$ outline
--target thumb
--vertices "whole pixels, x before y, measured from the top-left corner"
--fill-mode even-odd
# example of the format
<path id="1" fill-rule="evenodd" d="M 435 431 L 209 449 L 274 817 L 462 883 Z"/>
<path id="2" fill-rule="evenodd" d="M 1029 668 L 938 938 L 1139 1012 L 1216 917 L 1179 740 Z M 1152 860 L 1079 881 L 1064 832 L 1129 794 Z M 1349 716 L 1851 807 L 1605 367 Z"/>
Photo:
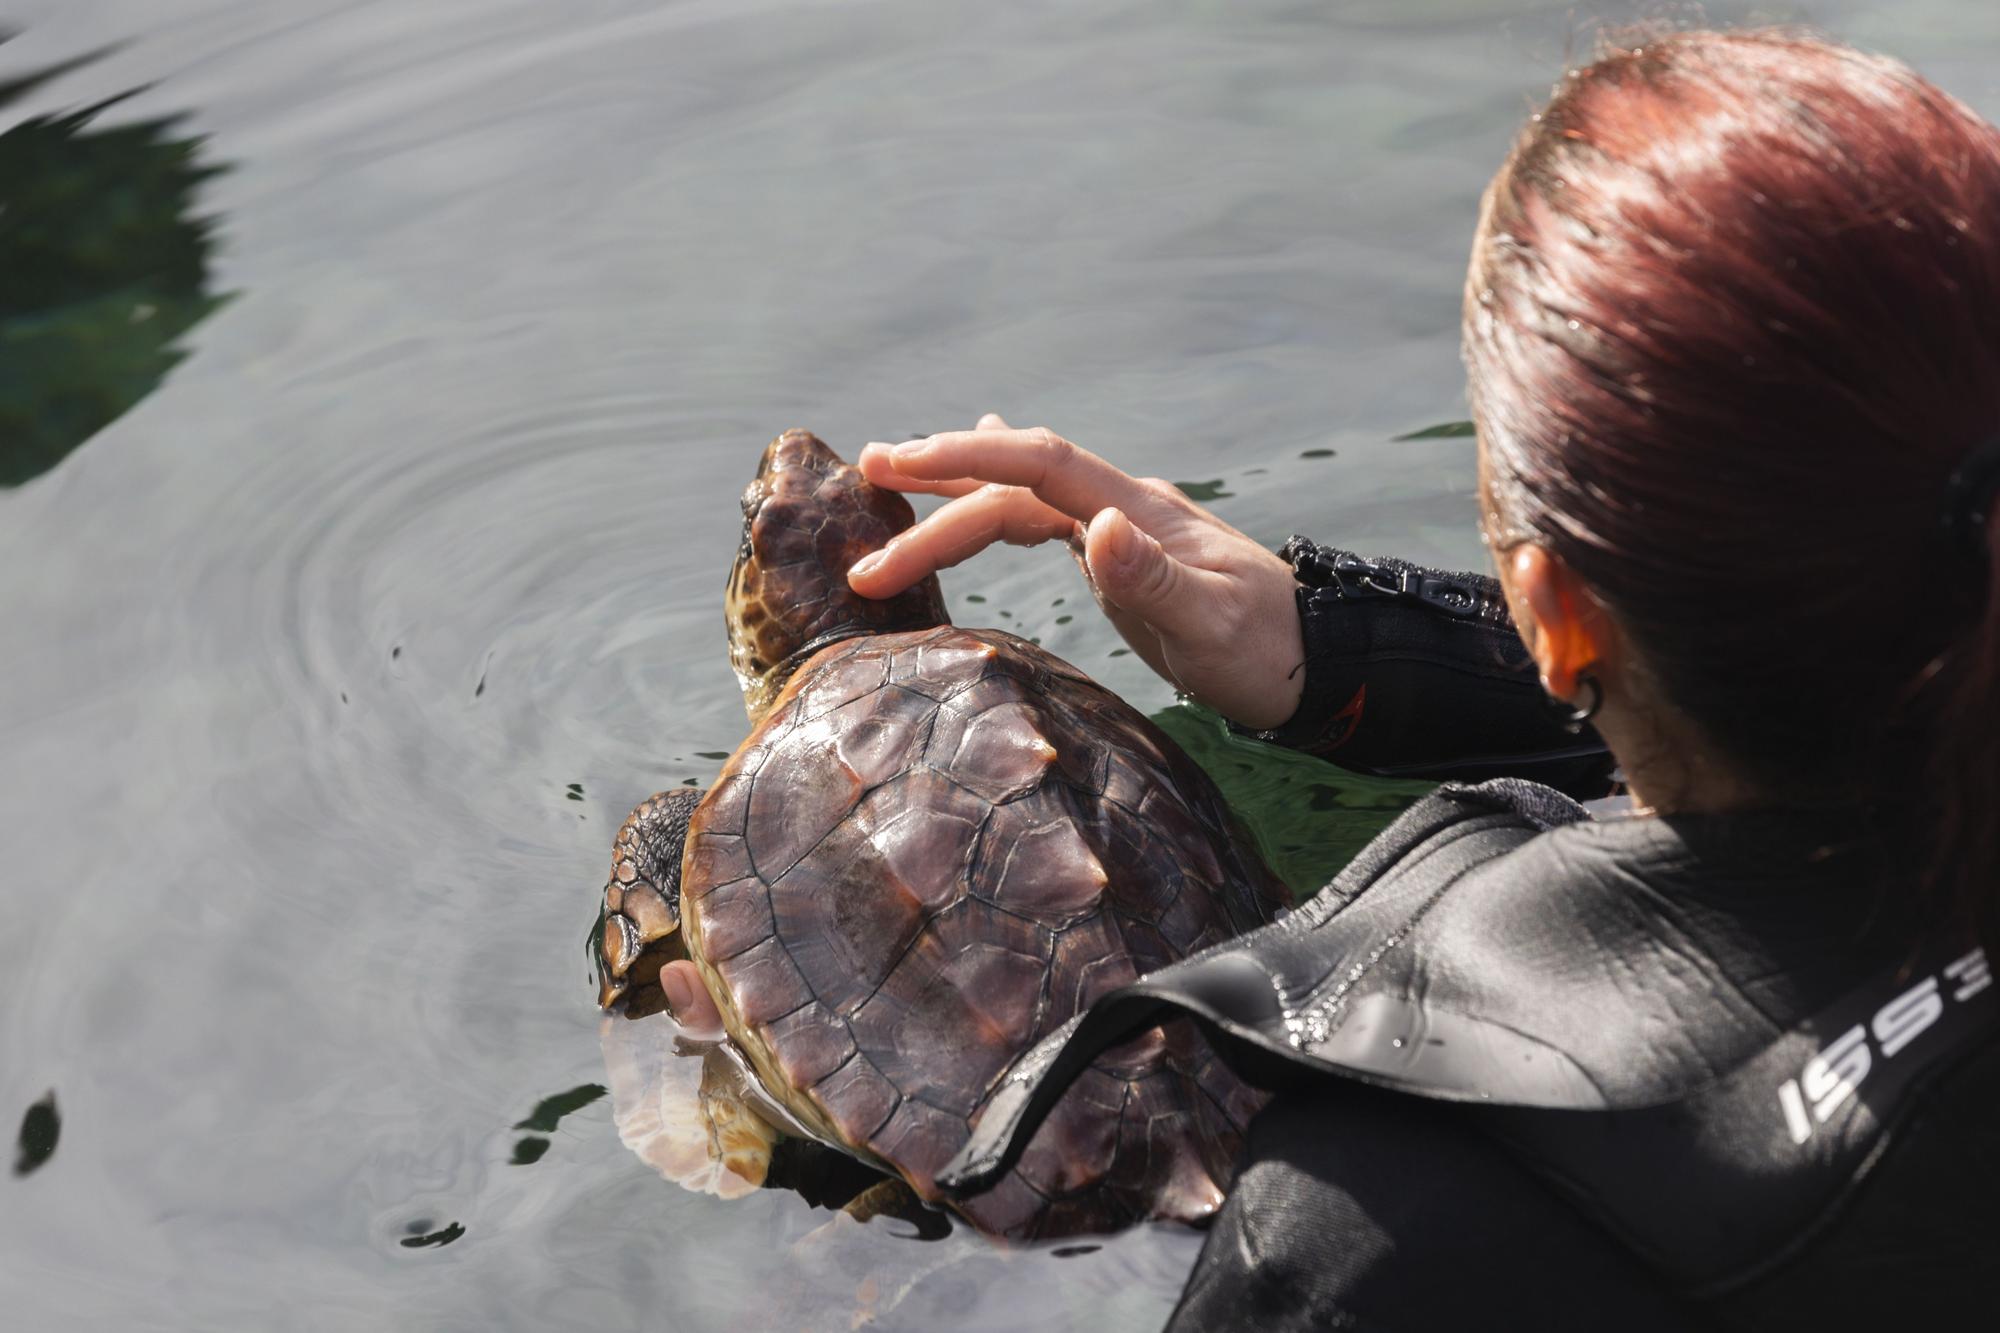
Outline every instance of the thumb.
<path id="1" fill-rule="evenodd" d="M 1085 536 L 1085 554 L 1091 577 L 1100 595 L 1120 609 L 1140 617 L 1168 637 L 1182 637 L 1197 629 L 1202 616 L 1201 604 L 1208 592 L 1205 572 L 1190 567 L 1168 553 L 1157 540 L 1139 528 L 1118 508 L 1105 508 L 1090 521 Z"/>
<path id="2" fill-rule="evenodd" d="M 670 1012 L 678 1025 L 695 1037 L 711 1036 L 723 1032 L 723 1021 L 718 1006 L 708 992 L 696 965 L 686 958 L 667 962 L 659 971 L 659 983 Z"/>

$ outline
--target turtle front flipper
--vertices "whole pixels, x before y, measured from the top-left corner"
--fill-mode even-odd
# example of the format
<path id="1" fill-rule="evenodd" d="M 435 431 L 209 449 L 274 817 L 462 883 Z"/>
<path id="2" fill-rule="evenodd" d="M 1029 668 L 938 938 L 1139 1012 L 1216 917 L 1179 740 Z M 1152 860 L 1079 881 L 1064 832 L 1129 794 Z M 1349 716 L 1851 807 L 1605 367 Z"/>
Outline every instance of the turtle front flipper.
<path id="1" fill-rule="evenodd" d="M 704 793 L 689 787 L 653 795 L 636 808 L 622 825 L 615 840 L 613 865 L 606 885 L 592 954 L 600 985 L 599 1005 L 606 1008 L 629 993 L 628 1013 L 650 1013 L 666 1007 L 657 982 L 660 966 L 683 953 L 678 949 L 682 860 L 690 818 Z"/>

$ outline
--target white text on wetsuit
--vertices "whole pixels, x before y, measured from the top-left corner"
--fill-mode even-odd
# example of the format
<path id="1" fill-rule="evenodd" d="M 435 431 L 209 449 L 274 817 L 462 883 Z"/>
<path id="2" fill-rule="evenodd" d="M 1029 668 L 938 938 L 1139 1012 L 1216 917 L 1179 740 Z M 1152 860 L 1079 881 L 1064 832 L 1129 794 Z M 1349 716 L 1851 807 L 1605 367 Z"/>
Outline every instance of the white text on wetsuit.
<path id="1" fill-rule="evenodd" d="M 1954 1003 L 1965 1001 L 1987 988 L 1993 980 L 1984 949 L 1976 949 L 1945 966 L 1940 973 L 1927 976 L 1880 1007 L 1867 1025 L 1857 1023 L 1842 1033 L 1805 1064 L 1799 1075 L 1782 1083 L 1777 1094 L 1792 1142 L 1803 1145 L 1859 1087 L 1874 1066 L 1874 1046 L 1885 1060 L 1894 1058 L 1945 1014 L 1947 992 Z"/>

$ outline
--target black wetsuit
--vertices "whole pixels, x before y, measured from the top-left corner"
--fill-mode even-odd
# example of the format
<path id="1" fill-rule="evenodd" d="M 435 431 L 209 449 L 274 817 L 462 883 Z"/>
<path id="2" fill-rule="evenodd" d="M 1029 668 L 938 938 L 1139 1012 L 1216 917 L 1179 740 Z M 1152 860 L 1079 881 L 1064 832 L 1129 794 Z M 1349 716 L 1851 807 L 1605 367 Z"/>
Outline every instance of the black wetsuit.
<path id="1" fill-rule="evenodd" d="M 1012 1069 L 947 1180 L 992 1178 L 1091 1052 L 1156 1022 L 1190 1013 L 1237 1070 L 1279 1093 L 1253 1125 L 1240 1173 L 1175 1314 L 1175 1329 L 1874 1328 L 2000 1324 L 2000 1000 L 1982 951 L 1965 939 L 1921 940 L 1895 892 L 1904 870 L 1862 813 L 1814 811 L 1595 821 L 1548 785 L 1506 779 L 1445 787 L 1410 810 L 1318 896 L 1280 923 L 1154 974 L 1101 1000 Z M 1549 718 L 1489 581 L 1294 546 L 1311 668 L 1301 714 L 1274 736 L 1382 771 L 1535 771 L 1584 793 L 1607 769 Z M 1424 718 L 1431 707 L 1485 742 L 1468 762 Z"/>

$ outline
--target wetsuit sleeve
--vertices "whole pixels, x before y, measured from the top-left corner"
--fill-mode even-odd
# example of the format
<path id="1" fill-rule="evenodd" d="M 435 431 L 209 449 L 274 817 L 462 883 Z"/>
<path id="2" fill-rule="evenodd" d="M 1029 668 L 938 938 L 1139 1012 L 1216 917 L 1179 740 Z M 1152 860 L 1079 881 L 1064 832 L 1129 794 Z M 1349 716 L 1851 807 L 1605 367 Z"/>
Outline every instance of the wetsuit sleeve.
<path id="1" fill-rule="evenodd" d="M 1391 1333 L 1444 1329 L 1617 1329 L 1627 1333 L 1701 1327 L 1645 1270 L 1508 1156 L 1504 1149 L 1449 1122 L 1449 1108 L 1346 1083 L 1281 1094 L 1253 1122 L 1237 1179 L 1204 1244 L 1168 1329 L 1170 1333 L 1344 1329 Z"/>
<path id="2" fill-rule="evenodd" d="M 1574 734 L 1564 728 L 1540 689 L 1534 664 L 1515 630 L 1496 581 L 1480 575 L 1436 571 L 1395 559 L 1365 558 L 1294 537 L 1279 552 L 1294 568 L 1305 653 L 1303 695 L 1294 716 L 1275 729 L 1244 733 L 1321 757 L 1346 768 L 1377 775 L 1474 781 L 1501 776 L 1529 778 L 1584 799 L 1606 794 L 1613 762 L 1593 730 Z"/>

